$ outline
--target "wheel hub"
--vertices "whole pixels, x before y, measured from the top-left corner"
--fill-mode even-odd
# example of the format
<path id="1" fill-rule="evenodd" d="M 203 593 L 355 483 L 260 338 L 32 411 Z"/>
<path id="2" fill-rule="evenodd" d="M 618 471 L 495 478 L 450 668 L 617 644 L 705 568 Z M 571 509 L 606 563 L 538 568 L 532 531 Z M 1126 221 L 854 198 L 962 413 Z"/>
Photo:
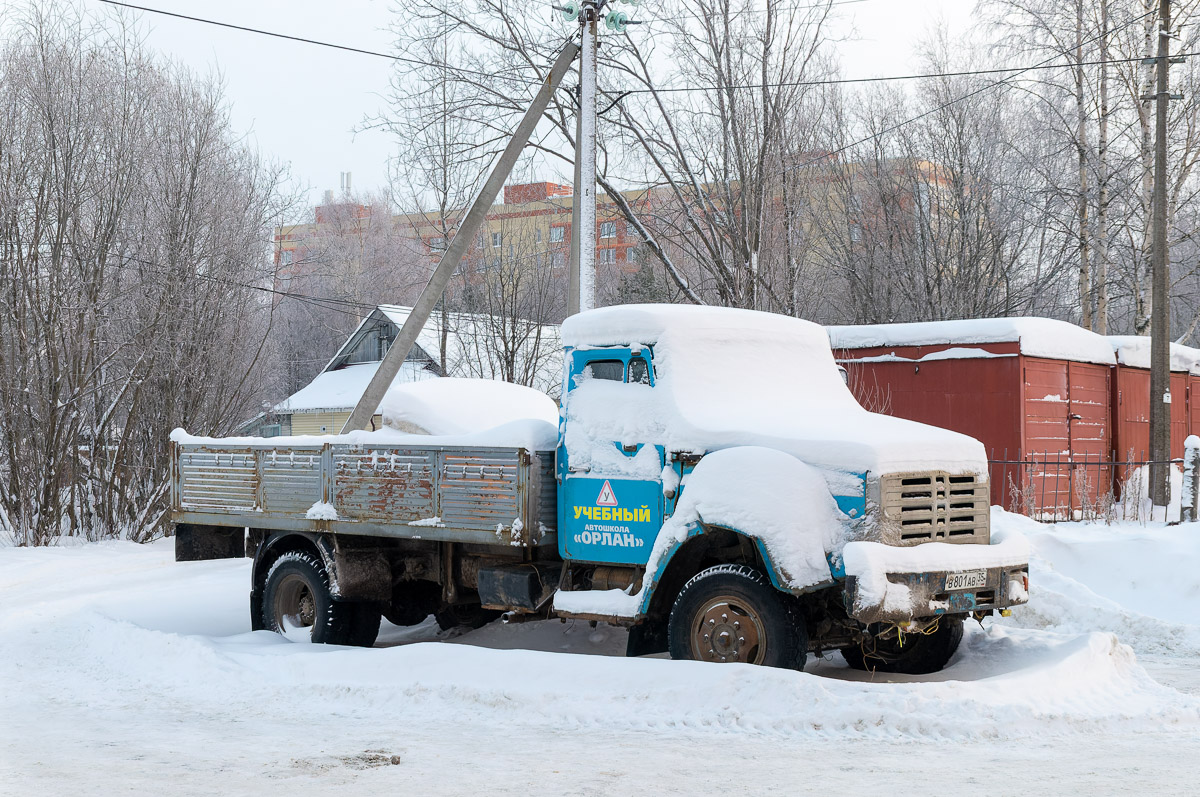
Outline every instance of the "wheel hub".
<path id="1" fill-rule="evenodd" d="M 759 663 L 764 652 L 762 626 L 757 614 L 742 602 L 732 596 L 718 596 L 703 606 L 696 617 L 691 641 L 694 658 L 705 661 L 730 663 L 734 662 Z"/>
<path id="2" fill-rule="evenodd" d="M 315 624 L 316 602 L 314 594 L 305 579 L 297 575 L 288 575 L 282 581 L 277 589 L 274 610 L 277 627 L 286 631 L 286 627 L 297 628 L 310 628 Z"/>

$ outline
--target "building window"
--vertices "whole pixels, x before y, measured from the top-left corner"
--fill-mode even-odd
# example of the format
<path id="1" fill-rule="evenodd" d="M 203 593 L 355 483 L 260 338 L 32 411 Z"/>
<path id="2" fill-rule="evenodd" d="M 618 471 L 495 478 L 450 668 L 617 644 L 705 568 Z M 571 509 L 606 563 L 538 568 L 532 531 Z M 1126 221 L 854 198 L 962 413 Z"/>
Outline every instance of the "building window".
<path id="1" fill-rule="evenodd" d="M 429 242 L 429 246 L 432 251 L 443 251 L 445 248 L 445 237 L 432 237 Z"/>
<path id="2" fill-rule="evenodd" d="M 502 233 L 498 232 L 492 232 L 491 237 L 492 247 L 498 248 L 502 246 Z"/>
<path id="3" fill-rule="evenodd" d="M 564 240 L 566 227 L 562 226 L 554 226 L 550 228 L 549 239 L 550 243 L 562 243 Z"/>
<path id="4" fill-rule="evenodd" d="M 280 259 L 281 265 L 286 266 L 291 265 L 293 261 L 293 252 L 290 250 L 282 250 Z"/>
<path id="5" fill-rule="evenodd" d="M 615 238 L 617 234 L 615 221 L 609 221 L 607 222 L 602 222 L 600 226 L 600 238 Z"/>
<path id="6" fill-rule="evenodd" d="M 535 243 L 542 243 L 542 231 L 540 228 L 535 230 Z"/>
<path id="7" fill-rule="evenodd" d="M 598 251 L 598 262 L 602 264 L 612 264 L 616 262 L 616 252 L 615 248 L 605 248 Z"/>

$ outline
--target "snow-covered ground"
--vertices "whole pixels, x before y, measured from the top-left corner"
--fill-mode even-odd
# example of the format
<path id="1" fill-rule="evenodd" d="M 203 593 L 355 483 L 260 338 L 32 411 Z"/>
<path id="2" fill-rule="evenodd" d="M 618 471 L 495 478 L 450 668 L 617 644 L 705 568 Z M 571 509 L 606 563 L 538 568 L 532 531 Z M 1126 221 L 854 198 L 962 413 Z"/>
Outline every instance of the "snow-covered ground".
<path id="1" fill-rule="evenodd" d="M 246 602 L 249 563 L 244 560 L 175 564 L 170 541 L 147 546 L 113 543 L 42 549 L 0 548 L 0 795 L 241 794 L 791 794 L 1195 794 L 1193 763 L 1200 754 L 1200 525 L 1041 525 L 997 511 L 994 523 L 1026 532 L 1034 550 L 1030 605 L 1006 620 L 973 627 L 947 671 L 931 677 L 873 677 L 848 670 L 837 655 L 811 662 L 805 673 L 623 657 L 623 630 L 553 622 L 489 627 L 468 634 L 440 633 L 431 622 L 411 629 L 386 628 L 376 649 L 362 650 L 293 644 L 266 632 L 250 633 Z"/>

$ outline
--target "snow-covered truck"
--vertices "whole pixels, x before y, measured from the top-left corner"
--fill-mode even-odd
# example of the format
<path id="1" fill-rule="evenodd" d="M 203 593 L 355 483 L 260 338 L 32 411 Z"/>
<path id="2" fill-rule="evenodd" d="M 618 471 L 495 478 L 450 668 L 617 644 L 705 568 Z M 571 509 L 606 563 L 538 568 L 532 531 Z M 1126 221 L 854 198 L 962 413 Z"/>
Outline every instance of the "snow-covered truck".
<path id="1" fill-rule="evenodd" d="M 965 621 L 1027 601 L 1028 553 L 1022 538 L 991 539 L 986 458 L 981 444 L 963 435 L 866 411 L 853 400 L 837 368 L 824 329 L 805 321 L 752 311 L 636 304 L 590 311 L 568 318 L 562 328 L 565 362 L 559 424 L 515 421 L 472 436 L 421 436 L 388 429 L 319 438 L 225 439 L 172 435 L 173 512 L 179 561 L 252 555 L 251 612 L 253 626 L 331 644 L 372 645 L 384 616 L 395 625 L 416 625 L 432 614 L 444 625 L 560 617 L 629 626 L 629 656 L 668 651 L 675 658 L 801 667 L 809 652 L 840 650 L 852 667 L 914 673 L 940 670 L 956 650 Z"/>

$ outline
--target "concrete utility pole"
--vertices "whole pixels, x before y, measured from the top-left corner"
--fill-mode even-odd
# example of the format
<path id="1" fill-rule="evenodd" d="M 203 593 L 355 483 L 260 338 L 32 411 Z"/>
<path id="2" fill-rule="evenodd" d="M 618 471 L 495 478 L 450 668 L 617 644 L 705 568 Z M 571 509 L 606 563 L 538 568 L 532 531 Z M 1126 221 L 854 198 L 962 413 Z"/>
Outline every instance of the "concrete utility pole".
<path id="1" fill-rule="evenodd" d="M 482 188 L 479 192 L 393 343 L 341 432 L 345 433 L 366 428 L 405 360 L 420 331 L 431 315 L 464 255 L 471 245 L 490 208 L 579 50 L 572 41 L 563 48 Z"/>
<path id="2" fill-rule="evenodd" d="M 578 225 L 572 232 L 573 240 L 578 240 L 579 286 L 578 309 L 581 313 L 595 307 L 596 184 L 596 93 L 599 5 L 597 0 L 584 0 L 581 16 L 583 22 L 579 120 L 580 134 L 577 145 L 577 179 L 573 203 L 578 207 Z"/>
<path id="3" fill-rule="evenodd" d="M 1156 103 L 1156 129 L 1153 201 L 1151 349 L 1150 424 L 1151 451 L 1150 492 L 1154 507 L 1167 507 L 1170 497 L 1170 416 L 1171 408 L 1169 354 L 1170 338 L 1169 283 L 1167 183 L 1167 129 L 1169 102 L 1169 43 L 1172 35 L 1170 0 L 1159 0 L 1160 26 L 1156 59 L 1157 81 L 1156 93 L 1152 97 Z"/>
<path id="4" fill-rule="evenodd" d="M 579 191 L 581 183 L 580 172 L 580 160 L 578 156 L 574 160 L 573 191 L 570 248 L 570 261 L 568 274 L 567 315 L 574 315 L 580 311 L 580 267 L 579 248 L 580 210 Z M 581 146 L 582 133 L 581 98 L 582 78 L 576 92 L 576 129 L 575 142 L 577 149 Z"/>

